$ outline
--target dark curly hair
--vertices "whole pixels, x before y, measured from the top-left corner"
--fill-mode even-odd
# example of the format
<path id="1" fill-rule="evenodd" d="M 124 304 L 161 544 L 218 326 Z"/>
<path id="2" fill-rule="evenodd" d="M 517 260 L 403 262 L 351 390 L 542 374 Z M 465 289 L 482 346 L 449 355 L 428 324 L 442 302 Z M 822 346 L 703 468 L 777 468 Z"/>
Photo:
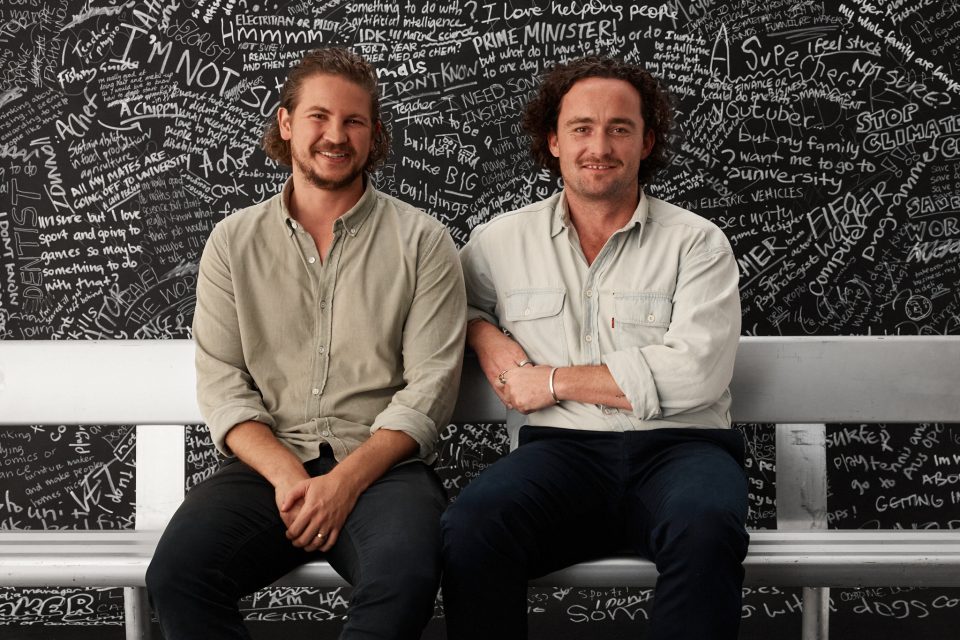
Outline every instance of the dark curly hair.
<path id="1" fill-rule="evenodd" d="M 303 82 L 317 73 L 340 76 L 359 85 L 369 93 L 371 101 L 371 111 L 374 128 L 371 148 L 364 170 L 371 173 L 385 159 L 390 147 L 390 137 L 382 121 L 377 76 L 373 67 L 360 56 L 344 48 L 331 47 L 312 50 L 305 54 L 304 58 L 292 68 L 280 92 L 280 106 L 292 112 L 297 104 Z M 276 115 L 266 122 L 260 145 L 268 157 L 281 164 L 291 167 L 292 161 L 289 142 L 281 137 Z"/>
<path id="2" fill-rule="evenodd" d="M 550 153 L 548 135 L 556 131 L 562 99 L 576 82 L 592 77 L 619 79 L 629 83 L 640 93 L 642 114 L 646 129 L 655 132 L 655 142 L 653 150 L 639 165 L 638 182 L 642 186 L 651 184 L 655 175 L 669 164 L 673 155 L 673 110 L 670 95 L 657 79 L 641 67 L 612 58 L 592 56 L 553 66 L 544 73 L 538 92 L 525 107 L 522 123 L 531 140 L 531 152 L 536 162 L 560 176 L 559 160 Z"/>

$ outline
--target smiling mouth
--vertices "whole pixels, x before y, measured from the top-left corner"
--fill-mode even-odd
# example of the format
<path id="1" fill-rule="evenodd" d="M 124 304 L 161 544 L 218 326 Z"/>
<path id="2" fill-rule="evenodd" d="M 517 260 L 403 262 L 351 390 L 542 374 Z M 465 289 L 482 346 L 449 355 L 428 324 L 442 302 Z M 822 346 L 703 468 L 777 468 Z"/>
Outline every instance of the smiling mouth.
<path id="1" fill-rule="evenodd" d="M 581 168 L 592 170 L 608 170 L 616 168 L 617 165 L 609 164 L 601 164 L 587 163 L 582 165 L 581 164 Z"/>
<path id="2" fill-rule="evenodd" d="M 339 152 L 319 151 L 319 154 L 327 158 L 333 159 L 337 160 L 347 158 L 350 154 L 343 152 Z"/>

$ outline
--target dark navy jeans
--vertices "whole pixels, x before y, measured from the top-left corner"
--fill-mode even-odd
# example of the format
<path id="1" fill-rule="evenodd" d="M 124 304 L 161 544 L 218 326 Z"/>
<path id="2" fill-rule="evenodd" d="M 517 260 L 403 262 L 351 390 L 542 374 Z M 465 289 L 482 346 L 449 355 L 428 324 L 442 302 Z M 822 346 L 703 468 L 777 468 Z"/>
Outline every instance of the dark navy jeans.
<path id="1" fill-rule="evenodd" d="M 736 638 L 741 614 L 742 561 L 749 545 L 745 524 L 748 506 L 742 435 L 731 429 L 664 429 L 619 433 L 523 426 L 518 448 L 486 469 L 464 490 L 442 518 L 444 562 L 443 595 L 449 640 L 480 639 L 510 640 L 526 638 L 527 580 L 566 566 L 613 553 L 634 552 L 654 561 L 659 571 L 649 635 L 659 640 L 687 638 L 700 640 Z"/>
<path id="2" fill-rule="evenodd" d="M 300 564 L 323 556 L 354 587 L 341 639 L 416 639 L 432 615 L 441 572 L 439 521 L 446 503 L 445 493 L 433 470 L 418 461 L 393 468 L 363 493 L 330 552 L 305 553 L 285 538 L 285 527 L 279 516 L 272 484 L 244 463 L 235 460 L 223 466 L 215 475 L 191 490 L 163 534 L 147 573 L 148 592 L 166 640 L 248 638 L 238 607 L 238 598 L 270 584 Z M 304 465 L 313 477 L 328 472 L 336 462 L 329 453 Z"/>

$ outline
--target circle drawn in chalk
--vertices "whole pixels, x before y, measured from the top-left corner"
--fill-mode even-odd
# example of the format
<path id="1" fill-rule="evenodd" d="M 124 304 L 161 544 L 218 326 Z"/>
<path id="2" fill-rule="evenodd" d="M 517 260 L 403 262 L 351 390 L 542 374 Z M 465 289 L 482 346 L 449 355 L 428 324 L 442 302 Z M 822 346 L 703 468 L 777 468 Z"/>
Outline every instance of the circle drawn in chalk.
<path id="1" fill-rule="evenodd" d="M 910 320 L 917 321 L 921 320 L 929 316 L 932 311 L 932 304 L 930 300 L 924 296 L 920 295 L 912 295 L 906 302 L 905 308 L 907 315 Z"/>

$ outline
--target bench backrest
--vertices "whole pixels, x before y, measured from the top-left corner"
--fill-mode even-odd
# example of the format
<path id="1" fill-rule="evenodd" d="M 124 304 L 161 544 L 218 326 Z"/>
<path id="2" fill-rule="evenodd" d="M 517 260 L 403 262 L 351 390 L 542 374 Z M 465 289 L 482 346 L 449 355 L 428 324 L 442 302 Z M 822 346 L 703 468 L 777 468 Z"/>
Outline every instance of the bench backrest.
<path id="1" fill-rule="evenodd" d="M 822 423 L 907 423 L 960 421 L 960 336 L 886 337 L 749 337 L 741 339 L 731 388 L 733 419 L 740 423 L 778 423 L 778 431 L 778 520 L 782 526 L 814 528 L 825 526 L 826 478 Z M 195 400 L 194 345 L 190 340 L 112 341 L 0 341 L 0 425 L 53 424 L 137 424 L 137 528 L 161 528 L 183 497 L 183 483 L 171 482 L 171 478 L 183 477 L 183 430 L 164 426 L 203 423 Z M 467 358 L 454 421 L 469 423 L 501 423 L 506 421 L 505 409 L 490 389 L 475 360 Z"/>
<path id="2" fill-rule="evenodd" d="M 960 419 L 960 336 L 904 337 L 742 337 L 731 387 L 733 420 L 740 423 L 899 422 L 939 422 Z M 194 345 L 190 340 L 115 340 L 107 341 L 0 341 L 0 424 L 190 424 L 203 422 L 195 401 Z M 485 381 L 475 361 L 467 357 L 455 422 L 505 422 L 505 410 Z"/>

